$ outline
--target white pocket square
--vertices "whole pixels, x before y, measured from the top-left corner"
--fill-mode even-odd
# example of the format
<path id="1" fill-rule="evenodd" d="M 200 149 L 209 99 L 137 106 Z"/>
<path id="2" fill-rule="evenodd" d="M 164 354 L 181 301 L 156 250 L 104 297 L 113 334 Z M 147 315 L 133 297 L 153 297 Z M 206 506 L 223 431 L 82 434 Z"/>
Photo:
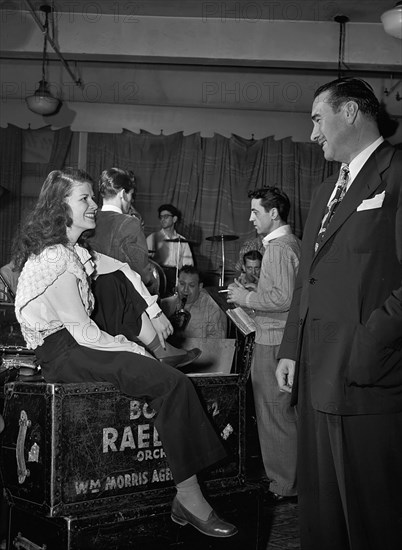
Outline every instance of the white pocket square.
<path id="1" fill-rule="evenodd" d="M 363 202 L 357 207 L 357 211 L 361 211 L 373 209 L 381 208 L 385 197 L 385 190 L 381 193 L 376 195 L 372 198 L 361 201 Z"/>

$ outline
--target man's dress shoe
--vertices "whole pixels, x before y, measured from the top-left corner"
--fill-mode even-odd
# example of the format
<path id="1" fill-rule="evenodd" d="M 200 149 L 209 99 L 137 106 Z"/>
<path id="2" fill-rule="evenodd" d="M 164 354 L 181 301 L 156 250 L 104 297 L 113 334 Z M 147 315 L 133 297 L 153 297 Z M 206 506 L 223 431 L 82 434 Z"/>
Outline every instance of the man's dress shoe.
<path id="1" fill-rule="evenodd" d="M 205 535 L 215 537 L 230 537 L 237 534 L 238 530 L 234 525 L 219 518 L 214 510 L 212 510 L 207 520 L 204 521 L 196 517 L 181 504 L 175 496 L 172 505 L 171 518 L 174 522 L 183 525 L 189 524 L 191 525 Z"/>
<path id="2" fill-rule="evenodd" d="M 175 368 L 181 368 L 191 363 L 198 358 L 202 354 L 201 350 L 197 348 L 192 348 L 194 349 L 189 350 L 184 354 L 172 356 L 168 356 L 159 360 Z"/>
<path id="3" fill-rule="evenodd" d="M 276 504 L 293 503 L 297 503 L 298 499 L 297 495 L 287 496 L 276 493 L 269 491 L 269 496 L 268 501 L 273 503 Z"/>

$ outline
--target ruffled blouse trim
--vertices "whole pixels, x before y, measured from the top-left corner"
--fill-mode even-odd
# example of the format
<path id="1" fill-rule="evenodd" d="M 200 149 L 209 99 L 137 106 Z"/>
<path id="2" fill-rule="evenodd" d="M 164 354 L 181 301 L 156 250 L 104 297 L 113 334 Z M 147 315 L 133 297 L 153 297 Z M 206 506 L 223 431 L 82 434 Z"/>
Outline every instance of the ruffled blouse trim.
<path id="1" fill-rule="evenodd" d="M 25 264 L 19 277 L 15 303 L 16 317 L 21 326 L 22 333 L 29 347 L 34 347 L 43 344 L 43 338 L 39 337 L 38 331 L 30 329 L 24 321 L 21 311 L 28 304 L 40 296 L 66 271 L 76 276 L 79 282 L 78 286 L 81 298 L 88 315 L 91 315 L 94 305 L 94 299 L 88 281 L 86 272 L 75 250 L 62 245 L 56 245 L 47 248 L 38 255 L 32 255 Z M 83 250 L 90 256 L 88 252 L 80 247 Z"/>

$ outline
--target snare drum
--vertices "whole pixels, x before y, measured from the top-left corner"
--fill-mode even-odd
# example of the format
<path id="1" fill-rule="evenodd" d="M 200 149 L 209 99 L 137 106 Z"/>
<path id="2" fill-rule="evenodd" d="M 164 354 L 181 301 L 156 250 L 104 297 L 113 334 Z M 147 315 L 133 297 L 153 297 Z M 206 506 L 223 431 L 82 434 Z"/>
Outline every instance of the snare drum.
<path id="1" fill-rule="evenodd" d="M 149 262 L 151 266 L 151 271 L 157 283 L 157 294 L 161 297 L 165 296 L 167 284 L 166 280 L 166 276 L 162 268 L 158 263 L 153 260 L 149 258 Z"/>

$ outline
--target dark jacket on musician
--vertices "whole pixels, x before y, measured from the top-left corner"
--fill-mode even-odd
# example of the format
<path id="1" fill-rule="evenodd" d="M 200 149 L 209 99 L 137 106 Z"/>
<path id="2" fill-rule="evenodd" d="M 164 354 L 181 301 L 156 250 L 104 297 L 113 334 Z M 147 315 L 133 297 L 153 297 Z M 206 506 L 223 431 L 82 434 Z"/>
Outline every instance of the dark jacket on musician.
<path id="1" fill-rule="evenodd" d="M 97 211 L 96 222 L 96 227 L 94 235 L 89 238 L 89 242 L 92 248 L 96 251 L 114 258 L 129 265 L 135 271 L 140 274 L 144 283 L 148 286 L 154 283 L 154 278 L 151 271 L 148 258 L 148 251 L 145 236 L 141 227 L 141 223 L 136 217 L 111 211 L 101 211 Z"/>

